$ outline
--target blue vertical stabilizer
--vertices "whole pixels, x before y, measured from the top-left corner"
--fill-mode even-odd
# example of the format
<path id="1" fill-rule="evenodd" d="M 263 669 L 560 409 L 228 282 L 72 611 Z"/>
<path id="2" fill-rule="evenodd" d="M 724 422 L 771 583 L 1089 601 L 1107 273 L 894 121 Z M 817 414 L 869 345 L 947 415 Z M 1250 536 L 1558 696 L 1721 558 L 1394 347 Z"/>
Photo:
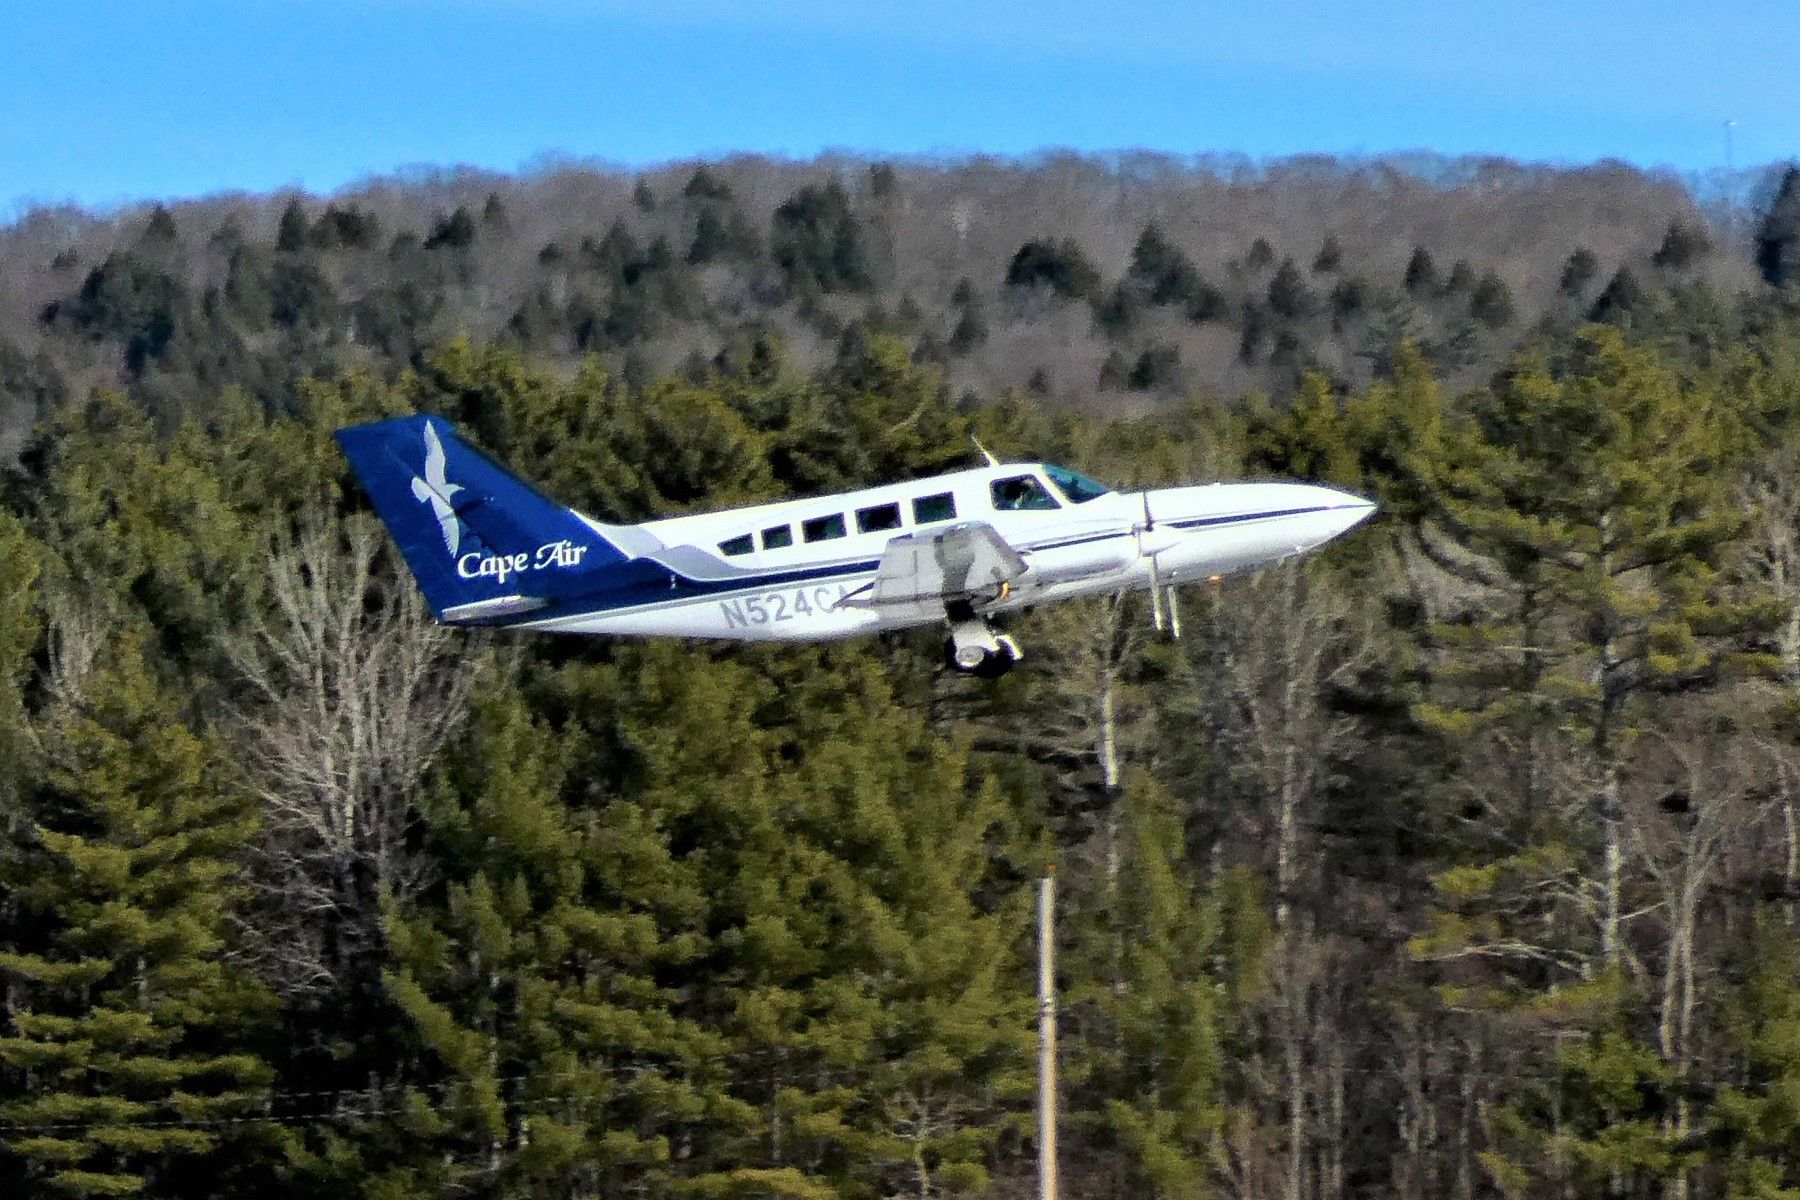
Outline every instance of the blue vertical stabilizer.
<path id="1" fill-rule="evenodd" d="M 447 421 L 431 415 L 414 415 L 339 429 L 337 440 L 412 571 L 437 620 L 451 622 L 492 621 L 526 613 L 570 597 L 637 586 L 669 575 L 664 567 L 632 556 L 619 542 L 655 541 L 633 527 L 620 527 L 611 538 L 574 511 L 548 499 L 465 443 Z"/>

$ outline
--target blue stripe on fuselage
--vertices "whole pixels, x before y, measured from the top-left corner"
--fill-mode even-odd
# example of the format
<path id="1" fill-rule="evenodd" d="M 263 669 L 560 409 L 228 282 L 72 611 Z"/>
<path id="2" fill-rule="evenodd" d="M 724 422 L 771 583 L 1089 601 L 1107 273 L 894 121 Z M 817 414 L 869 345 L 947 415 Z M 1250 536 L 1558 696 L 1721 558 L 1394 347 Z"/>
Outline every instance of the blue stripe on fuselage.
<path id="1" fill-rule="evenodd" d="M 881 562 L 879 558 L 715 580 L 696 580 L 669 570 L 667 586 L 646 584 L 617 592 L 572 598 L 521 614 L 484 621 L 462 622 L 469 625 L 485 624 L 503 627 L 665 604 L 672 601 L 724 597 L 737 593 L 754 593 L 794 584 L 833 580 L 877 571 Z M 1174 528 L 1189 529 L 1211 527 L 1326 511 L 1336 506 L 1310 507 L 1164 522 Z M 1036 544 L 1021 549 L 1023 554 L 1132 535 L 1129 529 Z"/>

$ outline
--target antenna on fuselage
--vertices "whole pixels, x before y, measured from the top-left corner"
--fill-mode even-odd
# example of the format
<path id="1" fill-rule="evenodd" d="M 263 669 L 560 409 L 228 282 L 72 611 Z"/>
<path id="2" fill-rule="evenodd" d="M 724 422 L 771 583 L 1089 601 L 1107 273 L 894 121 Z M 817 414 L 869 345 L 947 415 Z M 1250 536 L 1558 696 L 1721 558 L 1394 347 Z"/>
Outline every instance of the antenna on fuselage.
<path id="1" fill-rule="evenodd" d="M 971 434 L 971 440 L 975 447 L 985 459 L 987 465 L 991 467 L 996 467 L 1001 465 L 1000 461 L 975 437 Z"/>

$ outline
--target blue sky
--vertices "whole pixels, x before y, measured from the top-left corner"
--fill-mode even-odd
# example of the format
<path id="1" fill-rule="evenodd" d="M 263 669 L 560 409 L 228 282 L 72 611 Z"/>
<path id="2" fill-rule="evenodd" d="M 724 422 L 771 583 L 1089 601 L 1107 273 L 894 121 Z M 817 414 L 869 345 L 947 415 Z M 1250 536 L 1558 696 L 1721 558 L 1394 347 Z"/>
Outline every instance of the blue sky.
<path id="1" fill-rule="evenodd" d="M 739 149 L 803 156 L 828 148 L 884 153 L 980 151 L 1013 154 L 1051 147 L 1243 152 L 1254 156 L 1423 149 L 1570 162 L 1609 157 L 1694 171 L 1724 165 L 1729 117 L 1737 166 L 1800 154 L 1800 108 L 1793 91 L 1800 8 L 1790 3 L 1550 2 L 1251 0 L 1239 4 L 1053 0 L 342 0 L 191 2 L 0 0 L 0 213 L 31 201 L 93 204 L 296 185 L 323 192 L 409 164 L 465 164 L 512 170 L 546 153 L 639 165 Z"/>

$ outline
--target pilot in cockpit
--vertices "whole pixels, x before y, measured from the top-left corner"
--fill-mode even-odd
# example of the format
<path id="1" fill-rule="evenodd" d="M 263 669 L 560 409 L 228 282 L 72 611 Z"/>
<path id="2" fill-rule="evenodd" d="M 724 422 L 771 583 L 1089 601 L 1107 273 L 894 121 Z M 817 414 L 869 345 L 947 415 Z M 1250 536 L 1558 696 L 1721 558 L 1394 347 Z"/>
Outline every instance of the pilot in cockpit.
<path id="1" fill-rule="evenodd" d="M 994 506 L 997 511 L 1013 511 L 1057 508 L 1056 503 L 1039 481 L 1033 476 L 1020 476 L 995 482 L 992 486 L 992 491 Z"/>

